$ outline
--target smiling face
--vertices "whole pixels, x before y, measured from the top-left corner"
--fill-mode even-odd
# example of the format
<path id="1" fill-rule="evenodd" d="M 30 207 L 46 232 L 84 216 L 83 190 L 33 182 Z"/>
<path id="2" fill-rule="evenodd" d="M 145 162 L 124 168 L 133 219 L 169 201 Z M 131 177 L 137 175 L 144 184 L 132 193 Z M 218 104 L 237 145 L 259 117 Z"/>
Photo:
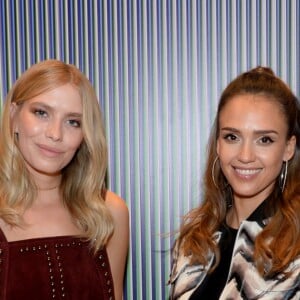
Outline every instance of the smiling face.
<path id="1" fill-rule="evenodd" d="M 11 107 L 11 112 L 13 120 L 13 131 L 18 134 L 17 142 L 26 164 L 29 170 L 36 179 L 39 176 L 59 176 L 62 170 L 72 159 L 83 139 L 83 133 L 81 128 L 82 110 L 82 102 L 78 90 L 70 84 L 66 84 L 41 94 L 18 105 L 13 103 Z"/>
<path id="2" fill-rule="evenodd" d="M 222 109 L 219 116 L 219 136 L 217 142 L 217 151 L 219 158 L 222 171 L 233 190 L 234 200 L 241 199 L 250 199 L 257 204 L 261 203 L 272 191 L 278 176 L 281 170 L 283 162 L 292 158 L 295 150 L 295 136 L 287 141 L 287 126 L 285 117 L 278 104 L 265 96 L 259 95 L 244 94 L 233 97 Z"/>

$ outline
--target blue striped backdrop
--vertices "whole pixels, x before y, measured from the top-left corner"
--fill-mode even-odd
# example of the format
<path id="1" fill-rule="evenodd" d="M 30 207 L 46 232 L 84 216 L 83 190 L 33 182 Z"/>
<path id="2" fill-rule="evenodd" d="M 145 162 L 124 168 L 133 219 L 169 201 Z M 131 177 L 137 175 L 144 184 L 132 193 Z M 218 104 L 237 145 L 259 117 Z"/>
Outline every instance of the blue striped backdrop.
<path id="1" fill-rule="evenodd" d="M 185 0 L 155 0 L 151 1 L 91 0 L 0 0 L 0 105 L 2 105 L 8 90 L 21 72 L 34 63 L 47 58 L 56 58 L 76 65 L 89 77 L 97 92 L 104 113 L 109 147 L 109 187 L 127 201 L 131 217 L 131 239 L 125 289 L 125 299 L 166 299 L 168 294 L 167 280 L 170 267 L 169 250 L 175 237 L 168 235 L 178 228 L 181 216 L 201 201 L 200 180 L 204 165 L 206 143 L 220 93 L 227 83 L 239 73 L 259 64 L 269 66 L 290 85 L 295 94 L 299 96 L 300 88 L 300 23 L 300 5 L 298 0 Z"/>

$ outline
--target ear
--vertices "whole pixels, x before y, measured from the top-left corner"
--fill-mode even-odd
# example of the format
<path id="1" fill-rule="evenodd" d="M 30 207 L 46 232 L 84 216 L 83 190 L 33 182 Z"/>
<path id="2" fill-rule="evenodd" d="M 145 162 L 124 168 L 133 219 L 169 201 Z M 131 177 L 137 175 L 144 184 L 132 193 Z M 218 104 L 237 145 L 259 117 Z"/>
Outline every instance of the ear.
<path id="1" fill-rule="evenodd" d="M 10 105 L 10 112 L 11 118 L 13 118 L 17 110 L 17 104 L 14 102 L 13 101 Z"/>
<path id="2" fill-rule="evenodd" d="M 15 129 L 16 125 L 15 126 L 16 122 L 14 120 L 16 116 L 18 107 L 16 103 L 14 102 L 10 104 L 10 118 L 12 122 L 14 129 L 13 127 L 13 131 L 17 133 L 18 131 L 18 130 L 16 127 Z"/>
<path id="3" fill-rule="evenodd" d="M 283 160 L 286 161 L 290 160 L 293 156 L 295 152 L 296 146 L 296 137 L 294 135 L 287 141 L 286 146 L 286 148 L 284 154 Z"/>

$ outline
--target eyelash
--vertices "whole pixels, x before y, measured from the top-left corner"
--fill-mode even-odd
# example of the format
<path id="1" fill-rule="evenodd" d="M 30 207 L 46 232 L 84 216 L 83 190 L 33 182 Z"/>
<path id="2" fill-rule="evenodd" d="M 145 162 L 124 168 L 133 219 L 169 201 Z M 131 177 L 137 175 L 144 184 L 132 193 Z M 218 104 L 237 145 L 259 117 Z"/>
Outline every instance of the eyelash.
<path id="1" fill-rule="evenodd" d="M 236 141 L 237 137 L 236 135 L 230 133 L 225 135 L 224 134 L 223 138 L 228 141 L 231 142 Z"/>
<path id="2" fill-rule="evenodd" d="M 34 109 L 34 111 L 33 111 L 35 115 L 37 115 L 39 117 L 45 117 L 46 114 L 47 116 L 47 112 L 41 109 Z"/>
<path id="3" fill-rule="evenodd" d="M 36 116 L 40 118 L 44 118 L 48 115 L 46 111 L 42 109 L 34 109 L 33 112 Z M 71 126 L 75 128 L 80 128 L 81 126 L 81 122 L 77 120 L 71 119 L 66 122 Z"/>
<path id="4" fill-rule="evenodd" d="M 264 136 L 259 140 L 262 141 L 263 144 L 271 144 L 275 141 L 273 139 L 267 136 Z M 263 141 L 264 140 L 266 141 Z"/>
<path id="5" fill-rule="evenodd" d="M 274 141 L 271 137 L 267 136 L 261 136 L 263 137 L 259 138 L 259 142 L 263 144 L 270 144 L 274 143 Z M 237 136 L 231 133 L 227 134 L 226 133 L 223 137 L 225 141 L 226 140 L 229 142 L 235 142 L 238 138 Z"/>
<path id="6" fill-rule="evenodd" d="M 68 120 L 68 122 L 72 127 L 79 128 L 81 127 L 81 122 L 77 120 Z M 76 123 L 76 125 L 73 124 Z"/>

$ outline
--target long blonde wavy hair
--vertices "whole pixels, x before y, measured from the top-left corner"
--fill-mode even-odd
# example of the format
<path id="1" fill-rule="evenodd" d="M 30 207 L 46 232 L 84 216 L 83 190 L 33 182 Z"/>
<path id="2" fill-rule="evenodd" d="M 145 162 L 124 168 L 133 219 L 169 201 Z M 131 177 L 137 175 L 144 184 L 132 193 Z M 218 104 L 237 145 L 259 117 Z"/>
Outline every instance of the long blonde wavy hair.
<path id="1" fill-rule="evenodd" d="M 18 104 L 50 90 L 68 83 L 72 84 L 79 92 L 81 98 L 83 110 L 82 123 L 83 141 L 72 160 L 62 171 L 61 191 L 63 200 L 78 227 L 83 231 L 83 238 L 88 239 L 95 250 L 102 248 L 107 242 L 113 231 L 113 220 L 104 202 L 105 190 L 105 178 L 108 160 L 107 149 L 104 126 L 101 113 L 95 92 L 89 80 L 75 66 L 56 60 L 47 60 L 34 65 L 21 75 L 8 94 L 2 114 L 0 138 L 0 217 L 8 224 L 15 226 L 23 226 L 23 221 L 21 212 L 30 207 L 36 197 L 37 189 L 24 163 L 24 159 L 19 151 L 13 130 L 10 108 L 12 103 Z"/>
<path id="2" fill-rule="evenodd" d="M 300 131 L 299 127 L 300 121 L 299 102 L 290 89 L 280 78 L 276 77 L 271 69 L 258 67 L 240 75 L 228 85 L 221 95 L 217 113 L 208 144 L 208 156 L 204 178 L 203 202 L 200 207 L 193 209 L 184 217 L 179 233 L 178 241 L 185 255 L 192 255 L 191 263 L 198 262 L 206 266 L 209 252 L 214 253 L 216 260 L 212 270 L 216 267 L 220 258 L 219 248 L 213 236 L 219 230 L 221 225 L 225 220 L 228 209 L 228 201 L 231 197 L 231 190 L 217 162 L 214 167 L 214 162 L 217 156 L 216 147 L 219 134 L 219 119 L 220 113 L 228 101 L 236 95 L 249 94 L 255 95 L 259 94 L 268 97 L 275 105 L 279 105 L 288 125 L 287 140 L 294 136 L 296 137 L 296 149 L 293 158 L 289 161 L 289 165 L 285 188 L 283 194 L 277 183 L 267 202 L 267 209 L 273 216 L 268 224 L 258 236 L 255 241 L 254 261 L 259 272 L 262 276 L 272 276 L 284 271 L 288 264 L 300 254 Z M 278 184 L 280 179 L 278 173 Z M 214 175 L 211 173 L 214 168 Z"/>

